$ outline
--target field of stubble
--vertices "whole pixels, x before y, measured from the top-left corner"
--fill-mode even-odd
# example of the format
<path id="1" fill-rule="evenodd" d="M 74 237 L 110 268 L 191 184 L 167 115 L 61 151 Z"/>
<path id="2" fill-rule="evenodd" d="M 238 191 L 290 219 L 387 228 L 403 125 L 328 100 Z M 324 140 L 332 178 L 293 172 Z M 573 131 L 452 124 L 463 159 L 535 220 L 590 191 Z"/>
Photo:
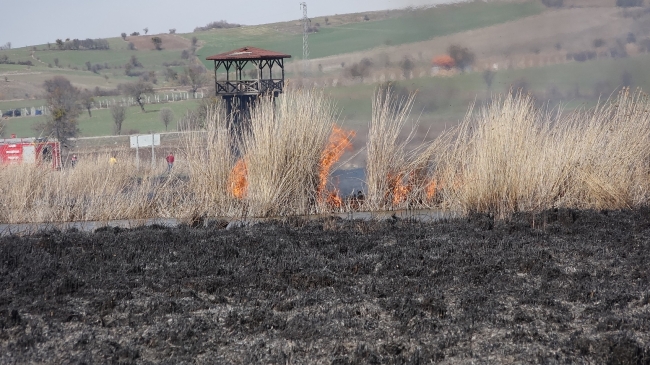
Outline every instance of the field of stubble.
<path id="1" fill-rule="evenodd" d="M 207 228 L 175 228 L 153 227 L 129 230 L 108 228 L 89 233 L 69 231 L 0 238 L 0 363 L 121 364 L 179 363 L 282 364 L 486 364 L 490 363 L 597 364 L 650 364 L 650 210 L 596 212 L 559 210 L 536 215 L 520 214 L 507 221 L 496 221 L 485 215 L 428 224 L 395 219 L 377 222 L 350 221 L 335 219 L 308 222 L 293 220 L 228 229 L 218 221 Z"/>

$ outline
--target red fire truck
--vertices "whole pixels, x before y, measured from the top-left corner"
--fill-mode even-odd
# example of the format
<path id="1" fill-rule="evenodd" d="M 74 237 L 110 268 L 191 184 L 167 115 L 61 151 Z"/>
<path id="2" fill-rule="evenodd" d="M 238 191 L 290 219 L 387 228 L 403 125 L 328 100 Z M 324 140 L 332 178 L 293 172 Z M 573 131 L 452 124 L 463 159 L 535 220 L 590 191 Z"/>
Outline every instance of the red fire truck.
<path id="1" fill-rule="evenodd" d="M 61 169 L 61 155 L 60 142 L 51 139 L 43 138 L 15 138 L 12 134 L 12 138 L 0 139 L 0 163 L 5 164 L 35 164 L 56 169 Z"/>

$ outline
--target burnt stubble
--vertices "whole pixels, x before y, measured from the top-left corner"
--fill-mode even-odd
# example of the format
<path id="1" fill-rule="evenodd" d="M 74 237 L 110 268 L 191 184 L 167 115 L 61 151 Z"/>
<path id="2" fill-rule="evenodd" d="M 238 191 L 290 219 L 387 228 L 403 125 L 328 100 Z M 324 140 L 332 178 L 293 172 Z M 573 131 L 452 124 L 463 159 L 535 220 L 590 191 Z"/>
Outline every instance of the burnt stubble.
<path id="1" fill-rule="evenodd" d="M 152 227 L 128 230 L 105 228 L 92 233 L 70 231 L 0 238 L 0 363 L 123 364 L 169 363 L 304 364 L 549 363 L 650 364 L 650 211 L 579 211 L 555 210 L 536 215 L 519 214 L 504 222 L 482 215 L 435 223 L 391 219 L 377 223 L 336 219 L 264 223 L 227 230 L 220 223 L 204 228 L 178 228 Z"/>

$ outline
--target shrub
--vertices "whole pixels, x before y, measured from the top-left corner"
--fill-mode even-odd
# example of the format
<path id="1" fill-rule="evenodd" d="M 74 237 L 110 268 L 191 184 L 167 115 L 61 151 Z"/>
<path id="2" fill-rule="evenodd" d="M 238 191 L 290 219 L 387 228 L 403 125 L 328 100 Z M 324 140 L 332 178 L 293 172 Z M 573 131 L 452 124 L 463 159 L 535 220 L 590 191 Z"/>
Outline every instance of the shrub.
<path id="1" fill-rule="evenodd" d="M 205 31 L 213 29 L 224 29 L 240 27 L 242 26 L 240 24 L 232 23 L 228 23 L 228 22 L 224 20 L 219 20 L 221 21 L 216 21 L 209 23 L 205 26 L 201 27 L 196 27 L 193 32 Z"/>

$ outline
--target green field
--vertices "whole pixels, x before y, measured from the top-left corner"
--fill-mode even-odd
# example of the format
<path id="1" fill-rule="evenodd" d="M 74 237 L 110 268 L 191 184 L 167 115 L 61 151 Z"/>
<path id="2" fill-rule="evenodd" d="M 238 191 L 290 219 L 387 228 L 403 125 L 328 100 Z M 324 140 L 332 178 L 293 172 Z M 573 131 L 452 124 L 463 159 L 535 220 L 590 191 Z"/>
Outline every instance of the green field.
<path id="1" fill-rule="evenodd" d="M 482 74 L 477 72 L 461 74 L 451 77 L 429 77 L 400 81 L 395 84 L 410 91 L 417 91 L 417 97 L 413 112 L 413 116 L 419 116 L 428 123 L 455 122 L 463 117 L 469 105 L 476 101 L 479 105 L 488 97 L 489 93 L 505 93 L 514 85 L 527 84 L 527 90 L 531 92 L 542 102 L 550 101 L 555 104 L 561 100 L 567 110 L 592 106 L 599 96 L 606 98 L 617 88 L 623 85 L 623 74 L 628 73 L 634 87 L 650 90 L 650 75 L 646 71 L 650 66 L 650 53 L 634 57 L 622 59 L 607 59 L 584 62 L 574 62 L 543 67 L 497 71 L 491 90 L 487 90 Z M 362 129 L 366 127 L 370 117 L 372 96 L 379 84 L 358 84 L 346 87 L 331 87 L 326 89 L 326 93 L 333 99 L 341 113 L 341 121 L 355 128 Z M 196 108 L 196 100 L 190 100 L 171 103 L 145 105 L 147 113 L 142 113 L 138 107 L 130 107 L 123 128 L 123 132 L 133 129 L 143 133 L 151 131 L 160 132 L 165 131 L 157 113 L 163 106 L 173 109 L 177 121 L 187 110 Z M 89 118 L 86 112 L 80 116 L 80 128 L 83 136 L 112 135 L 113 122 L 108 109 L 93 110 L 93 117 Z M 15 133 L 20 136 L 31 136 L 35 133 L 31 127 L 43 117 L 23 117 L 6 119 L 5 134 Z M 30 106 L 31 101 L 22 101 L 11 105 Z M 39 106 L 43 104 L 43 100 L 33 101 Z M 168 128 L 175 131 L 176 123 Z M 0 106 L 10 104 L 4 101 Z"/>
<path id="2" fill-rule="evenodd" d="M 433 8 L 420 11 L 406 12 L 405 16 L 389 19 L 347 24 L 339 26 L 322 26 L 319 32 L 310 35 L 310 58 L 317 58 L 369 49 L 388 44 L 395 45 L 427 40 L 435 37 L 505 22 L 540 13 L 545 9 L 538 3 L 533 1 L 524 3 L 502 3 L 490 4 L 479 2 Z M 66 71 L 84 74 L 94 79 L 98 85 L 104 86 L 103 76 L 96 75 L 86 70 L 86 62 L 93 64 L 108 64 L 111 68 L 100 72 L 120 81 L 129 79 L 119 67 L 129 62 L 130 58 L 135 55 L 143 65 L 144 69 L 156 71 L 161 79 L 164 62 L 181 61 L 179 50 L 127 50 L 128 43 L 119 38 L 108 38 L 111 50 L 58 50 L 54 44 L 49 50 L 46 45 L 37 45 L 35 51 L 30 47 L 0 51 L 0 56 L 7 55 L 11 61 L 20 61 L 31 60 L 34 64 L 30 71 L 54 73 Z M 302 54 L 302 36 L 298 34 L 290 34 L 274 29 L 272 24 L 184 34 L 180 35 L 189 39 L 196 36 L 204 46 L 198 50 L 197 55 L 207 68 L 211 69 L 214 65 L 204 60 L 208 56 L 248 45 L 280 51 L 297 57 Z M 0 73 L 6 70 L 23 70 L 26 66 L 0 65 Z M 59 70 L 55 66 L 55 59 L 59 60 Z M 31 58 L 32 53 L 41 63 Z"/>
<path id="3" fill-rule="evenodd" d="M 317 58 L 369 49 L 388 44 L 395 45 L 423 41 L 431 38 L 505 22 L 540 13 L 545 9 L 537 2 L 515 3 L 493 3 L 473 2 L 460 5 L 446 6 L 411 12 L 407 16 L 390 19 L 357 23 L 331 27 L 322 27 L 318 33 L 312 33 L 309 38 L 310 58 Z M 209 56 L 247 45 L 273 50 L 290 54 L 297 58 L 302 54 L 302 34 L 289 35 L 280 33 L 267 24 L 253 27 L 236 28 L 211 32 L 205 32 L 183 35 L 189 37 L 196 36 L 206 44 L 198 51 L 201 61 Z M 214 65 L 205 62 L 206 67 L 210 68 Z"/>
<path id="4" fill-rule="evenodd" d="M 185 114 L 187 110 L 192 110 L 196 108 L 198 100 L 187 100 L 170 103 L 152 104 L 145 105 L 145 113 L 137 106 L 128 107 L 127 116 L 122 126 L 122 133 L 125 134 L 131 130 L 135 130 L 139 133 L 158 132 L 164 132 L 165 128 L 159 117 L 159 110 L 165 107 L 172 109 L 174 113 L 174 121 L 168 127 L 169 131 L 175 131 L 177 128 L 177 121 Z M 94 109 L 90 118 L 85 110 L 81 115 L 79 119 L 80 137 L 86 137 L 108 135 L 113 135 L 113 120 L 109 109 Z M 19 137 L 31 137 L 37 135 L 34 126 L 44 121 L 45 116 L 29 116 L 27 117 L 11 118 L 4 120 L 5 125 L 4 132 L 5 137 L 14 133 Z"/>

